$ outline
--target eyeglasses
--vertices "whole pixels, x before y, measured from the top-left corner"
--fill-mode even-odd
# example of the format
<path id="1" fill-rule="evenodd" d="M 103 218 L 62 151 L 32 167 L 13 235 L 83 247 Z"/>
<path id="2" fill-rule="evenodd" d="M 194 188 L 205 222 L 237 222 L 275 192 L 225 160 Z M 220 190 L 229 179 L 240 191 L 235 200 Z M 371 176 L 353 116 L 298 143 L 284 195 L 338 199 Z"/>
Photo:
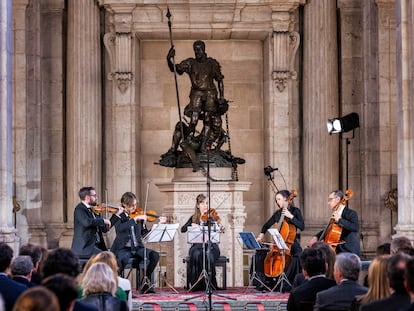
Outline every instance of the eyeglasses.
<path id="1" fill-rule="evenodd" d="M 89 196 L 97 197 L 97 194 L 89 194 Z"/>
<path id="2" fill-rule="evenodd" d="M 334 198 L 328 198 L 328 202 L 331 202 L 329 201 L 336 199 Z"/>

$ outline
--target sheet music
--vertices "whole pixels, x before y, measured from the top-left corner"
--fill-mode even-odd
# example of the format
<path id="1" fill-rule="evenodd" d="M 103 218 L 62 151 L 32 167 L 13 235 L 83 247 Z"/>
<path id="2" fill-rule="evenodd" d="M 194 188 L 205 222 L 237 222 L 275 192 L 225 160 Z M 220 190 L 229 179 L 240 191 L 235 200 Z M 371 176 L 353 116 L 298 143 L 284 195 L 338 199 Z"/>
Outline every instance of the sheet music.
<path id="1" fill-rule="evenodd" d="M 278 230 L 279 229 L 271 228 L 267 230 L 271 234 L 276 245 L 279 249 L 288 250 L 289 248 L 286 244 L 284 240 L 280 234 Z"/>
<path id="2" fill-rule="evenodd" d="M 152 227 L 151 231 L 145 236 L 146 242 L 165 242 L 172 241 L 177 230 L 178 230 L 179 224 L 180 223 L 175 223 L 177 224 L 154 224 Z"/>
<path id="3" fill-rule="evenodd" d="M 240 236 L 246 248 L 251 249 L 261 249 L 262 247 L 257 241 L 253 233 L 254 232 L 239 232 Z"/>
<path id="4" fill-rule="evenodd" d="M 206 243 L 208 240 L 208 226 L 190 226 L 188 227 L 187 236 L 187 243 L 191 244 L 198 243 Z M 220 243 L 220 231 L 216 231 L 212 229 L 210 231 L 210 239 L 212 243 Z"/>

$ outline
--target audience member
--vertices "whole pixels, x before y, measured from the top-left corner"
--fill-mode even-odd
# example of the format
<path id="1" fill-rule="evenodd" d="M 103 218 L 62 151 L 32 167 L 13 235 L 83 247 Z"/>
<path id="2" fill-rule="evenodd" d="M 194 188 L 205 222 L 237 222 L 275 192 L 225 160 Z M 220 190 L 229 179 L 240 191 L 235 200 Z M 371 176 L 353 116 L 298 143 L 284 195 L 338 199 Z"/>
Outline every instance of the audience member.
<path id="1" fill-rule="evenodd" d="M 414 255 L 414 252 L 413 247 L 411 242 L 408 238 L 404 236 L 394 238 L 391 242 L 390 248 L 391 250 L 391 254 L 395 254 L 401 252 L 405 253 L 411 256 Z"/>
<path id="2" fill-rule="evenodd" d="M 321 241 L 319 241 L 314 243 L 311 247 L 311 248 L 320 249 L 323 253 L 325 257 L 326 263 L 327 264 L 325 276 L 329 279 L 330 279 L 334 280 L 333 271 L 336 255 L 335 251 L 327 244 Z M 303 273 L 298 273 L 295 277 L 294 281 L 293 282 L 293 288 L 294 288 L 302 284 L 306 281 L 306 279 Z"/>
<path id="3" fill-rule="evenodd" d="M 405 282 L 404 282 L 406 290 L 410 297 L 413 303 L 406 309 L 403 311 L 414 311 L 414 259 L 410 259 L 406 264 L 405 275 Z"/>
<path id="4" fill-rule="evenodd" d="M 391 256 L 388 260 L 387 267 L 387 277 L 390 288 L 394 291 L 392 293 L 389 297 L 366 304 L 361 306 L 360 311 L 393 311 L 402 310 L 410 305 L 410 297 L 406 291 L 404 284 L 404 275 L 406 264 L 411 258 L 410 256 L 404 253 L 400 252 Z"/>
<path id="5" fill-rule="evenodd" d="M 391 254 L 391 244 L 387 242 L 388 243 L 384 243 L 378 246 L 376 250 L 376 256 L 384 255 L 388 255 Z"/>
<path id="6" fill-rule="evenodd" d="M 78 295 L 78 288 L 77 281 L 72 277 L 68 275 L 62 273 L 58 273 L 48 277 L 43 280 L 41 285 L 48 289 L 54 293 L 58 299 L 60 308 L 61 311 L 72 311 L 75 305 L 76 300 Z"/>
<path id="7" fill-rule="evenodd" d="M 388 297 L 391 293 L 390 289 L 388 285 L 387 276 L 387 263 L 390 255 L 382 255 L 374 258 L 370 264 L 368 271 L 367 284 L 368 282 L 368 290 L 366 294 L 358 296 L 356 296 L 351 306 L 351 311 L 356 311 L 360 310 L 360 306 L 368 303 Z"/>
<path id="8" fill-rule="evenodd" d="M 60 311 L 58 300 L 55 294 L 42 286 L 37 286 L 27 290 L 19 296 L 13 308 L 13 311 Z"/>
<path id="9" fill-rule="evenodd" d="M 12 310 L 13 306 L 20 295 L 26 290 L 28 287 L 13 280 L 9 277 L 10 269 L 11 262 L 13 257 L 13 251 L 11 247 L 6 243 L 0 242 L 0 293 L 3 297 L 5 305 L 5 310 L 8 311 Z"/>
<path id="10" fill-rule="evenodd" d="M 42 265 L 42 272 L 44 278 L 60 273 L 70 276 L 76 279 L 80 273 L 80 265 L 78 256 L 70 249 L 64 248 L 57 248 L 49 253 L 47 257 L 44 261 Z M 74 311 L 96 311 L 97 308 L 86 304 L 79 301 L 75 301 Z"/>
<path id="11" fill-rule="evenodd" d="M 128 310 L 127 302 L 114 297 L 117 290 L 116 279 L 111 268 L 106 264 L 102 262 L 98 262 L 91 265 L 82 279 L 81 285 L 84 293 L 84 297 L 80 299 L 81 301 L 91 305 L 97 306 L 98 310 L 101 311 L 113 310 L 122 311 Z"/>
<path id="12" fill-rule="evenodd" d="M 5 307 L 3 298 L 1 294 L 0 295 L 0 311 L 5 311 Z"/>
<path id="13" fill-rule="evenodd" d="M 108 251 L 104 251 L 91 257 L 86 264 L 80 277 L 79 281 L 81 284 L 83 279 L 91 265 L 97 262 L 102 262 L 108 264 L 111 268 L 114 273 L 115 278 L 117 287 L 117 291 L 115 296 L 120 299 L 127 301 L 127 293 L 119 285 L 119 279 L 125 279 L 118 276 L 118 271 L 117 260 L 115 256 L 112 252 Z M 132 299 L 131 286 L 129 280 L 127 280 L 129 284 L 129 293 L 131 297 L 130 301 L 127 302 L 130 303 L 130 308 L 132 308 Z M 79 298 L 83 297 L 83 290 L 80 286 Z"/>
<path id="14" fill-rule="evenodd" d="M 31 282 L 35 283 L 36 284 L 40 284 L 41 282 L 40 265 L 42 261 L 47 257 L 42 253 L 46 252 L 47 254 L 47 250 L 43 250 L 42 247 L 29 243 L 21 246 L 19 251 L 19 255 L 26 255 L 31 257 L 34 268 L 32 274 L 31 278 Z"/>
<path id="15" fill-rule="evenodd" d="M 299 310 L 297 311 L 313 310 L 314 305 L 317 292 L 327 289 L 336 285 L 335 281 L 326 277 L 326 267 L 327 269 L 326 257 L 322 250 L 313 247 L 304 249 L 300 257 L 300 261 L 302 268 L 303 274 L 308 281 L 297 287 L 293 288 L 290 294 L 287 305 L 287 310 L 290 311 Z"/>
<path id="16" fill-rule="evenodd" d="M 11 269 L 12 279 L 19 283 L 23 284 L 29 288 L 38 285 L 32 282 L 31 281 L 32 273 L 34 268 L 32 260 L 30 256 L 22 255 L 21 255 L 12 260 L 11 267 Z"/>
<path id="17" fill-rule="evenodd" d="M 324 310 L 349 310 L 352 302 L 356 295 L 366 294 L 367 288 L 360 285 L 358 281 L 361 263 L 359 258 L 356 254 L 344 252 L 344 253 L 337 254 L 334 269 L 334 277 L 337 285 L 335 286 L 317 293 L 316 298 L 316 302 L 314 308 L 315 311 Z"/>

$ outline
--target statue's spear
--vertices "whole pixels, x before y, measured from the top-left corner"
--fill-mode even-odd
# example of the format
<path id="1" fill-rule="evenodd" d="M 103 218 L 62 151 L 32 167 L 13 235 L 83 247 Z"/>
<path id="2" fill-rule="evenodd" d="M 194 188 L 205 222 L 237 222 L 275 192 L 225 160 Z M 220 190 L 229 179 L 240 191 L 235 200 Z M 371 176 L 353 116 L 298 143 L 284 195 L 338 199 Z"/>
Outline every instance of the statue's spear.
<path id="1" fill-rule="evenodd" d="M 177 102 L 179 118 L 180 128 L 182 140 L 181 146 L 183 150 L 187 155 L 190 159 L 193 165 L 193 170 L 196 170 L 196 156 L 194 151 L 191 147 L 189 143 L 185 140 L 183 125 L 181 113 L 179 93 L 178 88 L 177 75 L 175 61 L 175 52 L 172 57 L 173 68 L 175 84 Z M 174 47 L 173 42 L 172 30 L 171 15 L 169 8 L 168 6 L 167 8 L 167 12 L 166 16 L 168 20 L 169 33 L 171 49 L 172 48 Z"/>

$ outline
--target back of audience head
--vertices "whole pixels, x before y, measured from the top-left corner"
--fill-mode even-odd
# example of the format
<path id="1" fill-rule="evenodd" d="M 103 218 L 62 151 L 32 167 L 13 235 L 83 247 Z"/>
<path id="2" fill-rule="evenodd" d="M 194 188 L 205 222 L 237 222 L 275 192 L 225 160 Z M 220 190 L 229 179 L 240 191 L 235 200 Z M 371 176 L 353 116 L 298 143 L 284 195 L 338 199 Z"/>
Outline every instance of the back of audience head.
<path id="1" fill-rule="evenodd" d="M 380 245 L 376 248 L 376 256 L 385 255 L 392 253 L 390 248 L 391 244 L 387 242 Z"/>
<path id="2" fill-rule="evenodd" d="M 410 255 L 414 255 L 414 252 L 411 240 L 404 236 L 394 238 L 391 242 L 390 249 L 391 254 L 394 254 L 402 252 Z"/>
<path id="3" fill-rule="evenodd" d="M 405 282 L 404 280 L 405 287 L 407 291 L 410 295 L 411 296 L 411 300 L 413 300 L 414 296 L 414 258 L 412 258 L 406 263 L 405 276 Z"/>
<path id="4" fill-rule="evenodd" d="M 334 278 L 333 274 L 335 261 L 336 259 L 336 254 L 334 250 L 327 244 L 322 241 L 317 241 L 319 242 L 314 243 L 311 248 L 319 249 L 320 250 L 324 253 L 327 265 L 326 270 L 326 277 L 333 279 Z"/>
<path id="5" fill-rule="evenodd" d="M 404 275 L 407 262 L 411 259 L 411 256 L 404 253 L 398 253 L 391 256 L 388 261 L 387 266 L 387 277 L 389 282 L 389 286 L 395 291 L 399 293 L 407 293 L 404 284 Z"/>
<path id="6" fill-rule="evenodd" d="M 23 245 L 22 245 L 19 250 L 19 255 L 26 255 L 31 257 L 34 267 L 36 271 L 39 267 L 41 260 L 42 260 L 43 252 L 41 247 L 30 243 L 27 244 Z"/>
<path id="7" fill-rule="evenodd" d="M 361 297 L 361 303 L 364 304 L 372 301 L 377 300 L 383 299 L 387 297 L 391 294 L 388 284 L 387 275 L 387 264 L 390 257 L 389 255 L 382 255 L 374 258 L 371 262 L 368 271 L 368 290 L 366 294 Z"/>
<path id="8" fill-rule="evenodd" d="M 58 300 L 55 294 L 51 291 L 41 286 L 35 286 L 25 291 L 20 295 L 15 304 L 12 311 L 60 311 Z"/>
<path id="9" fill-rule="evenodd" d="M 22 256 L 18 256 L 12 260 L 11 267 L 11 274 L 14 276 L 21 276 L 28 277 L 32 272 L 34 268 L 34 266 L 31 257 L 26 255 L 20 255 Z"/>
<path id="10" fill-rule="evenodd" d="M 57 248 L 49 253 L 47 257 L 43 263 L 42 271 L 43 277 L 47 277 L 58 273 L 62 273 L 73 277 L 77 277 L 81 270 L 78 256 L 70 249 L 64 248 Z"/>
<path id="11" fill-rule="evenodd" d="M 115 254 L 109 251 L 103 251 L 91 257 L 85 265 L 81 276 L 80 280 L 82 280 L 92 264 L 99 262 L 102 262 L 107 264 L 112 269 L 116 282 L 117 287 L 118 285 L 118 278 L 117 280 L 118 273 L 118 269 L 117 262 Z"/>
<path id="12" fill-rule="evenodd" d="M 114 297 L 117 290 L 117 287 L 114 275 L 112 270 L 106 263 L 100 262 L 92 264 L 86 272 L 81 282 L 82 289 L 83 287 L 84 296 L 88 296 L 94 293 L 100 293 L 104 292 L 109 293 Z"/>
<path id="13" fill-rule="evenodd" d="M 77 281 L 72 277 L 68 275 L 62 273 L 58 273 L 48 277 L 43 280 L 41 285 L 48 289 L 54 293 L 58 299 L 61 311 L 67 311 L 72 309 L 76 300 L 78 296 L 78 288 Z"/>
<path id="14" fill-rule="evenodd" d="M 305 276 L 312 277 L 317 275 L 326 274 L 326 258 L 324 253 L 319 249 L 311 248 L 307 248 L 303 250 L 303 251 L 300 257 L 301 266 L 304 271 Z"/>
<path id="15" fill-rule="evenodd" d="M 340 280 L 345 279 L 356 281 L 358 280 L 360 269 L 360 259 L 357 255 L 352 253 L 345 252 L 337 255 L 335 263 L 334 274 L 336 282 L 339 283 Z"/>
<path id="16" fill-rule="evenodd" d="M 7 271 L 10 267 L 11 262 L 13 257 L 13 251 L 11 247 L 7 244 L 3 242 L 0 242 L 0 272 L 7 272 Z"/>

